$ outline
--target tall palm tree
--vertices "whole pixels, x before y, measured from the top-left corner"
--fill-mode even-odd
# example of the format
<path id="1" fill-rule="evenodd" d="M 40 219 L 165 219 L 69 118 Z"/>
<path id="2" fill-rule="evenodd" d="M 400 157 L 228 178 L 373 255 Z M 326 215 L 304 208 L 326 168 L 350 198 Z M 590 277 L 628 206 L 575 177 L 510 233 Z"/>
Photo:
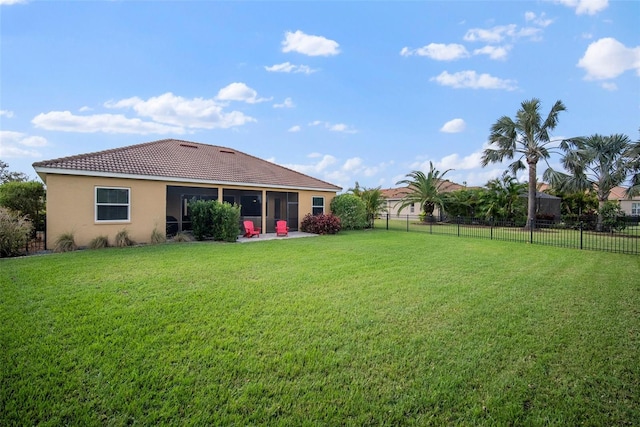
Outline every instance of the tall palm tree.
<path id="1" fill-rule="evenodd" d="M 563 141 L 560 146 L 565 152 L 562 161 L 562 165 L 570 174 L 561 173 L 550 168 L 544 173 L 544 179 L 549 181 L 551 185 L 561 191 L 574 192 L 594 191 L 597 196 L 599 205 L 598 220 L 596 229 L 601 232 L 603 218 L 600 211 L 608 200 L 611 190 L 625 182 L 633 170 L 632 162 L 628 156 L 629 151 L 633 146 L 628 136 L 621 134 L 615 134 L 608 136 L 595 134 L 588 137 L 574 138 Z"/>
<path id="2" fill-rule="evenodd" d="M 489 140 L 490 146 L 483 151 L 482 165 L 486 166 L 490 163 L 501 162 L 506 159 L 510 160 L 517 156 L 517 160 L 510 164 L 508 168 L 514 175 L 519 171 L 528 168 L 528 215 L 527 228 L 531 226 L 530 220 L 535 217 L 536 211 L 537 165 L 539 160 L 549 158 L 551 154 L 549 145 L 553 142 L 550 137 L 550 132 L 554 130 L 558 123 L 558 114 L 567 109 L 560 99 L 552 107 L 547 117 L 543 121 L 540 112 L 541 101 L 534 98 L 522 102 L 514 120 L 507 116 L 500 117 L 497 122 L 492 125 Z"/>
<path id="3" fill-rule="evenodd" d="M 422 212 L 426 215 L 432 215 L 434 210 L 435 206 L 439 206 L 441 213 L 444 209 L 445 200 L 442 189 L 446 182 L 443 177 L 452 169 L 447 170 L 442 173 L 435 168 L 432 162 L 430 162 L 430 171 L 426 174 L 420 170 L 413 171 L 406 175 L 406 179 L 398 181 L 395 185 L 407 185 L 408 189 L 406 193 L 403 197 L 395 206 L 399 205 L 398 212 L 415 203 L 419 204 Z"/>

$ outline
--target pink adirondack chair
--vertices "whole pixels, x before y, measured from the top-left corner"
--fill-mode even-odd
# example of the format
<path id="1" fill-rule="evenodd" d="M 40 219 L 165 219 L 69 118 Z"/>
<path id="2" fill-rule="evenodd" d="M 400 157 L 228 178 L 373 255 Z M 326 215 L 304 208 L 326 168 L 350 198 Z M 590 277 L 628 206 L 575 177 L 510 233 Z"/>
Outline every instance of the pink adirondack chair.
<path id="1" fill-rule="evenodd" d="M 288 236 L 289 227 L 287 226 L 287 222 L 284 220 L 280 220 L 276 222 L 276 235 L 279 236 Z"/>
<path id="2" fill-rule="evenodd" d="M 262 228 L 256 227 L 255 228 L 253 222 L 249 220 L 245 220 L 243 223 L 245 231 L 244 236 L 245 237 L 250 238 L 254 236 L 260 237 L 261 229 Z"/>

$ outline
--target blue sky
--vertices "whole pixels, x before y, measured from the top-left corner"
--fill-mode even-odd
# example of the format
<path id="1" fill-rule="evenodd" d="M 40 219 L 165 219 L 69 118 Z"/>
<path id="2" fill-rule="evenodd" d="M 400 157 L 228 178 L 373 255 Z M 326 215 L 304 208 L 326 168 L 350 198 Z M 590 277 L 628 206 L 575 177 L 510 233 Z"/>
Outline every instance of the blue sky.
<path id="1" fill-rule="evenodd" d="M 308 2 L 126 1 L 34 1 L 0 0 L 0 160 L 35 178 L 32 162 L 169 138 L 176 138 L 234 148 L 348 188 L 359 182 L 361 186 L 389 188 L 413 170 L 427 170 L 430 160 L 440 170 L 453 169 L 445 177 L 462 184 L 481 185 L 503 173 L 505 165 L 479 166 L 492 123 L 505 114 L 513 118 L 522 101 L 539 97 L 544 116 L 558 99 L 566 105 L 553 136 L 559 138 L 584 135 L 622 133 L 637 141 L 640 127 L 640 1 L 577 0 L 537 1 Z M 547 165 L 538 165 L 539 177 Z"/>

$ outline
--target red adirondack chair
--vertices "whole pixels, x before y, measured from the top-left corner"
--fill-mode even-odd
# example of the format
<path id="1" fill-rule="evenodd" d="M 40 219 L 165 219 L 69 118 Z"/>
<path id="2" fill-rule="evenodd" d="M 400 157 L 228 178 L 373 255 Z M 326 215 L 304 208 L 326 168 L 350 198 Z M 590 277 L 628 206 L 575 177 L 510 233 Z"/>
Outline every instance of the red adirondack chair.
<path id="1" fill-rule="evenodd" d="M 288 236 L 289 227 L 287 226 L 287 222 L 284 220 L 280 220 L 276 222 L 276 235 L 279 236 Z"/>
<path id="2" fill-rule="evenodd" d="M 260 237 L 261 230 L 262 229 L 258 227 L 254 227 L 253 221 L 247 220 L 243 222 L 244 228 L 245 230 L 244 237 L 250 238 L 254 236 Z"/>

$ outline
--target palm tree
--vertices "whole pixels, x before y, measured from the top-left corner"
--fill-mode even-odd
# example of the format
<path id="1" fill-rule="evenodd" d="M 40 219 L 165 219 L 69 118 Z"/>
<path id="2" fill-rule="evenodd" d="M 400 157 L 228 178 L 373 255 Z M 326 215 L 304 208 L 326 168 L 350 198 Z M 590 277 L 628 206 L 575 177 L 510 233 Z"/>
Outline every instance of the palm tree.
<path id="1" fill-rule="evenodd" d="M 632 197 L 640 194 L 640 139 L 632 144 L 626 154 L 631 166 L 632 170 L 631 185 L 627 191 L 627 196 Z"/>
<path id="2" fill-rule="evenodd" d="M 611 190 L 625 182 L 633 170 L 632 162 L 627 155 L 632 148 L 632 143 L 627 135 L 615 134 L 608 136 L 595 134 L 588 137 L 574 138 L 563 141 L 560 146 L 565 152 L 562 161 L 562 165 L 570 174 L 561 173 L 550 168 L 544 173 L 544 179 L 549 181 L 551 185 L 561 191 L 574 192 L 594 191 L 597 195 L 599 206 L 598 219 L 596 230 L 601 232 L 603 218 L 600 212 L 608 200 Z"/>
<path id="3" fill-rule="evenodd" d="M 396 185 L 406 184 L 409 190 L 395 206 L 399 205 L 398 212 L 415 203 L 419 204 L 423 213 L 428 216 L 433 214 L 435 206 L 439 206 L 441 213 L 444 209 L 445 200 L 442 190 L 443 185 L 448 182 L 442 178 L 452 169 L 449 169 L 442 173 L 436 170 L 432 162 L 430 162 L 430 171 L 426 174 L 421 171 L 413 171 L 406 175 L 407 179 L 402 180 L 397 182 Z"/>
<path id="4" fill-rule="evenodd" d="M 377 215 L 385 210 L 386 204 L 386 200 L 382 194 L 381 187 L 371 188 L 360 187 L 359 183 L 356 181 L 354 188 L 350 188 L 348 192 L 360 198 L 364 202 L 366 210 L 368 226 L 369 228 L 373 227 L 374 220 Z"/>
<path id="5" fill-rule="evenodd" d="M 566 108 L 560 99 L 556 102 L 543 122 L 540 112 L 540 100 L 534 98 L 521 103 L 521 108 L 517 111 L 515 120 L 505 116 L 501 117 L 491 128 L 489 140 L 490 146 L 483 151 L 482 162 L 483 167 L 491 163 L 501 162 L 506 159 L 512 159 L 518 155 L 518 159 L 509 165 L 509 169 L 514 175 L 519 171 L 528 168 L 528 214 L 527 228 L 532 225 L 530 220 L 535 218 L 537 178 L 537 165 L 539 160 L 550 158 L 549 145 L 553 142 L 550 137 L 550 131 L 554 130 L 558 123 L 558 116 L 561 111 L 565 112 Z"/>
<path id="6" fill-rule="evenodd" d="M 487 218 L 494 217 L 498 219 L 513 220 L 518 216 L 520 217 L 524 214 L 523 210 L 524 206 L 518 204 L 520 197 L 526 188 L 526 184 L 518 183 L 516 178 L 505 171 L 501 177 L 489 181 L 486 185 L 487 189 L 485 193 L 485 215 Z M 520 206 L 520 213 L 518 214 L 519 208 Z"/>

